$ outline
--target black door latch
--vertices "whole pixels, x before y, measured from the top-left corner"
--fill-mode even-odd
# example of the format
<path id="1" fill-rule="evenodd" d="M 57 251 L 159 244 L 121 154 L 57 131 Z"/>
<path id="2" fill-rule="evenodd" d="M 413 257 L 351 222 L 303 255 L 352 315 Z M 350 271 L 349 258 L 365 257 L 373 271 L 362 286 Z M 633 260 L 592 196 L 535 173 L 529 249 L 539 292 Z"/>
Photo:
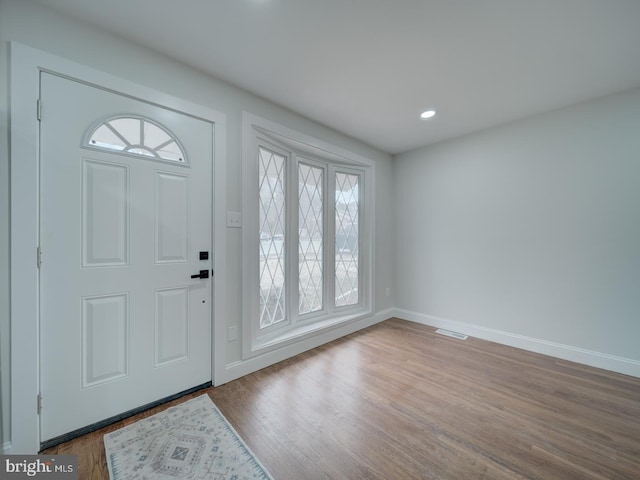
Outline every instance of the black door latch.
<path id="1" fill-rule="evenodd" d="M 198 274 L 192 275 L 191 276 L 192 279 L 198 278 L 202 279 L 206 279 L 209 278 L 209 270 L 200 270 Z"/>

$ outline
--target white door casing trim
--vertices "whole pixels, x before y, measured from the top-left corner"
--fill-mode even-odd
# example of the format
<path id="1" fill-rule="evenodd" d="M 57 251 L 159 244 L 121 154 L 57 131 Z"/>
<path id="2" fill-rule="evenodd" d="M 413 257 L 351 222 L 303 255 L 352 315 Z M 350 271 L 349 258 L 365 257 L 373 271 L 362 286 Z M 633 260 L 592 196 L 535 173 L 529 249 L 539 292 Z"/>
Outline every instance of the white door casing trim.
<path id="1" fill-rule="evenodd" d="M 39 392 L 39 273 L 36 262 L 39 232 L 39 123 L 36 115 L 41 71 L 48 71 L 88 83 L 206 120 L 214 124 L 213 195 L 213 258 L 212 267 L 215 271 L 213 291 L 212 365 L 213 383 L 217 385 L 224 382 L 225 371 L 224 330 L 223 320 L 226 316 L 226 295 L 224 281 L 215 281 L 226 277 L 226 115 L 208 108 L 18 43 L 10 42 L 10 117 L 11 261 L 10 266 L 11 304 L 11 453 L 29 454 L 38 452 L 40 444 L 39 419 L 37 412 L 37 396 Z"/>

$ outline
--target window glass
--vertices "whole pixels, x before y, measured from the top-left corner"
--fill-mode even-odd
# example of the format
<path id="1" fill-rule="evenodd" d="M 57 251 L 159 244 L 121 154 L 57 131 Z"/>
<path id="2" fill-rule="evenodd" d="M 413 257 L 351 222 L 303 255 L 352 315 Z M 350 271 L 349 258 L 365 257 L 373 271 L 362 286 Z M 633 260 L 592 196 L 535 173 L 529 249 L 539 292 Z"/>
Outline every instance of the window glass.
<path id="1" fill-rule="evenodd" d="M 356 305 L 359 301 L 358 289 L 359 281 L 359 175 L 336 172 L 335 183 L 336 187 L 335 194 L 335 223 L 336 227 L 335 250 L 335 302 L 336 306 Z"/>
<path id="2" fill-rule="evenodd" d="M 260 230 L 259 253 L 260 265 L 259 269 L 260 297 L 260 329 L 265 328 L 286 320 L 285 287 L 285 174 L 286 157 L 261 147 L 258 152 L 259 174 L 259 222 Z"/>
<path id="3" fill-rule="evenodd" d="M 299 212 L 299 221 L 298 225 L 299 235 L 298 243 L 299 247 L 299 314 L 303 314 L 321 310 L 323 305 L 323 205 L 324 169 L 306 164 L 300 163 L 298 168 L 299 194 L 298 208 Z"/>
<path id="4" fill-rule="evenodd" d="M 176 138 L 165 129 L 150 120 L 138 117 L 115 117 L 104 122 L 94 128 L 84 145 L 95 148 L 113 151 L 182 163 L 186 163 L 186 157 Z"/>

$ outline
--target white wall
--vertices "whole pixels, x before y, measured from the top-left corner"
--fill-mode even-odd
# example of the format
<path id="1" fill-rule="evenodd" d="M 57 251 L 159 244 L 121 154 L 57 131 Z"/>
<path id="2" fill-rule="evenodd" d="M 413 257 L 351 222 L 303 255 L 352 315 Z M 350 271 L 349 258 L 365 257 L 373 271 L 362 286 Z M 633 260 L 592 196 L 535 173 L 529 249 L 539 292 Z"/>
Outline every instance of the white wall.
<path id="1" fill-rule="evenodd" d="M 8 41 L 13 40 L 212 108 L 227 115 L 227 209 L 241 212 L 241 117 L 243 109 L 376 161 L 376 193 L 375 310 L 379 312 L 394 306 L 418 319 L 447 319 L 482 329 L 495 330 L 639 361 L 640 307 L 640 90 L 608 97 L 399 156 L 391 163 L 389 156 L 245 92 L 150 51 L 65 18 L 27 0 L 0 0 L 0 409 L 0 445 L 9 440 L 8 409 L 9 390 L 9 318 Z M 241 327 L 241 276 L 240 229 L 227 230 L 227 279 L 228 318 L 216 320 Z M 240 342 L 226 343 L 227 364 L 240 361 Z"/>
<path id="2" fill-rule="evenodd" d="M 9 256 L 9 223 L 8 84 L 9 73 L 8 42 L 12 40 L 200 104 L 223 113 L 227 116 L 227 206 L 229 211 L 241 211 L 241 147 L 242 111 L 245 110 L 376 161 L 376 200 L 377 204 L 376 227 L 376 273 L 386 280 L 393 277 L 392 197 L 391 192 L 392 181 L 390 156 L 306 119 L 230 85 L 155 53 L 61 16 L 28 0 L 0 0 L 0 275 L 0 338 L 2 421 L 0 444 L 9 439 L 8 411 L 9 387 Z M 217 280 L 227 284 L 227 318 L 215 320 L 241 328 L 241 268 L 240 229 L 227 229 L 227 278 Z M 391 286 L 390 281 L 377 284 L 374 302 L 377 312 L 393 306 L 393 297 L 385 297 L 385 288 Z M 241 342 L 227 342 L 225 355 L 229 365 L 240 361 Z"/>
<path id="3" fill-rule="evenodd" d="M 445 324 L 478 333 L 505 333 L 507 337 L 564 345 L 572 349 L 630 360 L 627 371 L 640 373 L 640 112 L 640 90 L 632 90 L 397 156 L 394 161 L 397 220 L 397 303 L 401 315 L 436 325 Z"/>

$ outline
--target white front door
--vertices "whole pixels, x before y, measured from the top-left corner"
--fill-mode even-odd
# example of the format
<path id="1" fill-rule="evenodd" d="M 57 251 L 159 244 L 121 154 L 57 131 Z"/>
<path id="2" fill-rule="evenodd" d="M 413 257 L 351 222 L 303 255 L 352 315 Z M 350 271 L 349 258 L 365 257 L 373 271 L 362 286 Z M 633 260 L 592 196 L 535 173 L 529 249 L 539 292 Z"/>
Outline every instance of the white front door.
<path id="1" fill-rule="evenodd" d="M 45 441 L 212 380 L 211 371 L 212 279 L 191 278 L 200 272 L 210 273 L 212 253 L 212 187 L 213 123 L 106 90 L 47 73 L 41 73 L 40 247 L 42 252 L 40 288 L 41 441 Z"/>

